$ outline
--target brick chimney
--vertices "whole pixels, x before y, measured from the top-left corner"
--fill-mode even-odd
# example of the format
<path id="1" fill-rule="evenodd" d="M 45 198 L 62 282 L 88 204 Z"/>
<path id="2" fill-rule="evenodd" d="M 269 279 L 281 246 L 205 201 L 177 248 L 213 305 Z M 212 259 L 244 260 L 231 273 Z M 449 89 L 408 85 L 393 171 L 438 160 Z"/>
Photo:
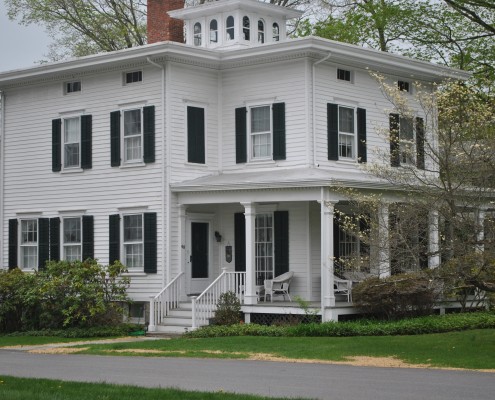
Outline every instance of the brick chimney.
<path id="1" fill-rule="evenodd" d="M 184 0 L 147 0 L 147 32 L 148 44 L 164 41 L 173 41 L 183 43 L 184 41 L 184 24 L 182 20 L 175 19 L 170 17 L 167 12 L 170 11 L 184 8 Z"/>

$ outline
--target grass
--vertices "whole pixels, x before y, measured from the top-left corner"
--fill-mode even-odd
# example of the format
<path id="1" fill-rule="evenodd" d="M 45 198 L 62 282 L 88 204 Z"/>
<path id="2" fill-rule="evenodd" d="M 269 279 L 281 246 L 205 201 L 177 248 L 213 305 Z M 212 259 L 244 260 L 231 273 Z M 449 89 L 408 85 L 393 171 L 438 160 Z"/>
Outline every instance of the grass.
<path id="1" fill-rule="evenodd" d="M 242 395 L 226 393 L 191 392 L 172 389 L 152 389 L 106 384 L 96 384 L 69 382 L 41 379 L 31 379 L 8 377 L 0 377 L 0 398 L 11 400 L 83 400 L 91 399 L 110 400 L 156 400 L 160 399 L 177 400 L 261 400 L 270 398 L 248 395 Z M 269 399 L 276 400 L 274 397 Z"/>
<path id="2" fill-rule="evenodd" d="M 67 338 L 52 336 L 0 336 L 0 347 L 11 346 L 28 346 L 41 345 L 55 343 L 63 343 L 79 341 L 89 339 L 73 338 Z M 90 339 L 95 341 L 96 339 Z"/>
<path id="3" fill-rule="evenodd" d="M 337 361 L 344 360 L 350 356 L 395 357 L 408 363 L 417 364 L 427 364 L 438 367 L 449 367 L 473 369 L 495 369 L 495 329 L 484 329 L 449 333 L 405 336 L 355 337 L 252 337 L 248 336 L 199 339 L 188 339 L 184 338 L 132 343 L 97 344 L 85 346 L 90 348 L 82 352 L 86 354 L 111 355 L 189 357 L 229 358 L 244 359 L 249 358 L 252 353 L 265 353 L 274 356 L 292 359 L 332 360 Z M 164 353 L 151 353 L 158 350 Z M 149 353 L 141 352 L 150 349 Z"/>

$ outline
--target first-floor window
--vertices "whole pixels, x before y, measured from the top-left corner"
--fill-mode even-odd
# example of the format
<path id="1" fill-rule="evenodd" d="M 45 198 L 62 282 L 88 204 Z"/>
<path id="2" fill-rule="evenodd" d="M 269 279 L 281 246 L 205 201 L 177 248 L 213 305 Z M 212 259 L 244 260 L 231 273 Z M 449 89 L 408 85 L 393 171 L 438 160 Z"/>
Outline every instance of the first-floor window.
<path id="1" fill-rule="evenodd" d="M 64 259 L 68 261 L 80 261 L 82 258 L 82 240 L 81 217 L 72 217 L 70 218 L 63 218 L 63 251 Z"/>
<path id="2" fill-rule="evenodd" d="M 359 241 L 356 236 L 341 229 L 339 231 L 339 258 L 345 261 L 343 262 L 353 260 L 359 256 Z"/>
<path id="3" fill-rule="evenodd" d="M 142 109 L 134 109 L 132 110 L 127 110 L 123 111 L 123 135 L 124 139 L 123 141 L 125 162 L 131 162 L 142 161 L 142 114 Z"/>
<path id="4" fill-rule="evenodd" d="M 270 106 L 262 106 L 260 107 L 253 107 L 250 109 L 251 119 L 250 129 L 251 141 L 251 159 L 270 158 L 272 157 L 272 143 L 271 120 L 271 110 Z"/>
<path id="5" fill-rule="evenodd" d="M 37 269 L 38 265 L 38 223 L 37 219 L 33 219 L 29 220 L 21 220 L 21 230 L 20 247 L 21 267 L 25 269 Z"/>
<path id="6" fill-rule="evenodd" d="M 130 269 L 142 269 L 144 265 L 143 218 L 142 214 L 123 215 L 123 238 L 124 264 Z"/>
<path id="7" fill-rule="evenodd" d="M 265 279 L 273 279 L 274 275 L 274 248 L 273 235 L 274 231 L 273 220 L 273 214 L 270 213 L 266 214 L 260 214 L 256 216 L 255 225 L 255 254 L 256 276 L 256 285 L 263 285 Z"/>

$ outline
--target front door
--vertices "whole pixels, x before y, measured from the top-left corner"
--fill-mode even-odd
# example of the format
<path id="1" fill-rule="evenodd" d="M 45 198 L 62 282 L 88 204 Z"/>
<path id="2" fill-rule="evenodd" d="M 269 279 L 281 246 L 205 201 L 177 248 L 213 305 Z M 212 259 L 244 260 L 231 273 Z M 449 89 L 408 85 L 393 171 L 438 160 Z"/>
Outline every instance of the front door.
<path id="1" fill-rule="evenodd" d="M 210 224 L 207 222 L 190 222 L 190 252 L 188 266 L 188 272 L 190 284 L 189 287 L 189 294 L 199 294 L 207 287 L 210 281 L 210 272 L 209 263 L 210 265 L 209 238 Z"/>

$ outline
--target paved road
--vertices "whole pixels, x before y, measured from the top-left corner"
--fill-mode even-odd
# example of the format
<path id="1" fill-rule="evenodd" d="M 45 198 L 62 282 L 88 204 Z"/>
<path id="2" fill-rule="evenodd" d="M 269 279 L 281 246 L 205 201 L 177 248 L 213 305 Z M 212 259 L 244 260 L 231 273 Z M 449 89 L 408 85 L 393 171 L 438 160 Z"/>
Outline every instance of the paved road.
<path id="1" fill-rule="evenodd" d="M 493 400 L 495 396 L 495 374 L 475 372 L 392 368 L 371 368 L 334 365 L 203 359 L 92 356 L 80 355 L 53 355 L 33 354 L 12 350 L 0 350 L 0 375 L 6 375 L 92 382 L 101 382 L 136 385 L 146 387 L 174 387 L 189 390 L 216 391 L 222 390 L 231 392 L 278 396 L 336 400 L 482 400 Z"/>

